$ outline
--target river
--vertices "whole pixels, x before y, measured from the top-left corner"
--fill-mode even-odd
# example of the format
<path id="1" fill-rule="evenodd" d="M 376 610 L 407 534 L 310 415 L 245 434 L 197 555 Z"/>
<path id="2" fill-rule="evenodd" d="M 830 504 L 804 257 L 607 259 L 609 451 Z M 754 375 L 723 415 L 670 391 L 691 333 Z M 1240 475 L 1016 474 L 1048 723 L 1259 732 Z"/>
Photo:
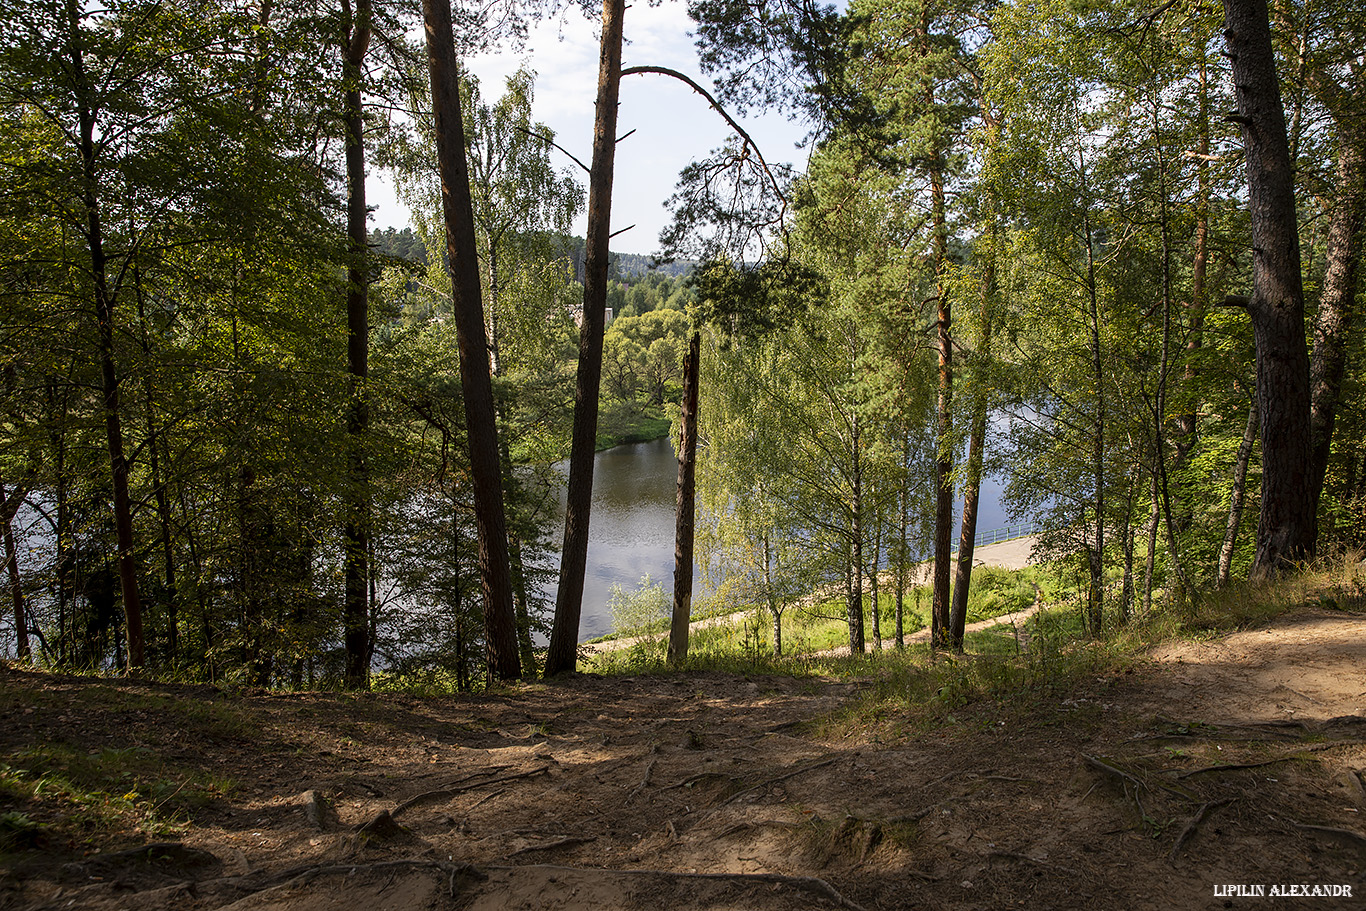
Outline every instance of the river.
<path id="1" fill-rule="evenodd" d="M 643 443 L 623 445 L 598 453 L 595 459 L 591 522 L 579 638 L 580 642 L 612 632 L 612 618 L 606 606 L 614 584 L 633 592 L 647 573 L 653 581 L 662 584 L 671 597 L 674 563 L 675 506 L 677 463 L 669 437 Z M 562 485 L 559 491 L 559 512 L 556 536 L 562 534 L 566 492 Z M 553 605 L 555 580 L 544 594 Z M 567 461 L 556 465 L 567 478 Z"/>
<path id="2" fill-rule="evenodd" d="M 674 563 L 675 503 L 678 464 L 668 437 L 649 442 L 619 446 L 596 454 L 590 537 L 579 638 L 580 642 L 612 632 L 612 620 L 607 604 L 613 583 L 633 592 L 647 573 L 671 598 Z M 1004 525 L 1008 521 L 1000 502 L 1003 484 L 989 477 L 982 482 L 978 529 L 984 531 Z M 559 516 L 555 536 L 562 534 L 565 488 L 559 490 Z M 543 593 L 553 606 L 555 579 Z M 567 476 L 568 461 L 556 466 Z M 695 566 L 694 577 L 701 586 L 701 575 Z"/>

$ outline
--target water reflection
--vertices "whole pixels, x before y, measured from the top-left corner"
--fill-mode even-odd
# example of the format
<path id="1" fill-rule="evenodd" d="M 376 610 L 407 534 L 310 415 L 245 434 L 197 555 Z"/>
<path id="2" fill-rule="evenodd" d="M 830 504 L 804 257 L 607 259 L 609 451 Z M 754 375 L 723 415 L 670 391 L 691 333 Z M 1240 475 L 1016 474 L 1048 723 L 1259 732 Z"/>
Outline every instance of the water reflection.
<path id="1" fill-rule="evenodd" d="M 612 624 L 607 603 L 613 583 L 632 591 L 646 574 L 672 592 L 674 558 L 674 516 L 677 463 L 669 438 L 616 447 L 596 455 L 589 545 L 580 628 L 580 642 L 611 632 Z M 559 490 L 558 534 L 562 532 L 566 492 L 563 484 Z M 552 581 L 545 594 L 553 605 L 556 581 Z M 567 460 L 556 466 L 567 479 Z"/>
<path id="2" fill-rule="evenodd" d="M 579 639 L 583 641 L 612 632 L 612 620 L 607 605 L 613 583 L 628 591 L 635 589 L 646 574 L 672 594 L 677 463 L 669 437 L 649 442 L 623 445 L 596 455 L 590 537 Z M 1008 518 L 1000 502 L 1003 485 L 998 479 L 983 478 L 980 495 L 978 533 L 1006 524 Z M 563 482 L 559 488 L 556 539 L 562 534 L 566 492 Z M 557 573 L 541 592 L 553 607 Z M 961 497 L 956 504 L 952 541 L 957 544 Z M 702 574 L 695 564 L 696 597 L 702 596 Z M 568 460 L 555 466 L 567 479 Z"/>

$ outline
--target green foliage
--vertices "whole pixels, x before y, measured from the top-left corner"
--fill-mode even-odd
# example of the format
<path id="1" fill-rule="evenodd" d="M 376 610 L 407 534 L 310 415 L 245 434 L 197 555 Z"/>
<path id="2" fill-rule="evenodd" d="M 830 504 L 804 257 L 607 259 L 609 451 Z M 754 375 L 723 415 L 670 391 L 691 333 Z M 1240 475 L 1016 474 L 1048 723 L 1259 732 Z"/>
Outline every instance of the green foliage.
<path id="1" fill-rule="evenodd" d="M 642 577 L 636 590 L 628 592 L 615 583 L 611 588 L 607 607 L 612 619 L 614 631 L 621 636 L 640 636 L 656 633 L 665 628 L 670 616 L 670 600 L 662 585 L 655 583 L 648 574 Z"/>

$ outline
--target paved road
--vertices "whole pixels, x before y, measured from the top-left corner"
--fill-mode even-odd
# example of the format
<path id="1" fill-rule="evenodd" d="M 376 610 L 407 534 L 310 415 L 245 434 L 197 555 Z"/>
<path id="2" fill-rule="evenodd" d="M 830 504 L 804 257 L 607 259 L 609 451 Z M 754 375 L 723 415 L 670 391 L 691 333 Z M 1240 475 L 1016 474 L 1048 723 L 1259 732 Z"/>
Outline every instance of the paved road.
<path id="1" fill-rule="evenodd" d="M 1020 569 L 1031 563 L 1031 552 L 1038 539 L 1036 534 L 988 546 L 976 548 L 974 552 L 974 562 L 1011 569 Z"/>

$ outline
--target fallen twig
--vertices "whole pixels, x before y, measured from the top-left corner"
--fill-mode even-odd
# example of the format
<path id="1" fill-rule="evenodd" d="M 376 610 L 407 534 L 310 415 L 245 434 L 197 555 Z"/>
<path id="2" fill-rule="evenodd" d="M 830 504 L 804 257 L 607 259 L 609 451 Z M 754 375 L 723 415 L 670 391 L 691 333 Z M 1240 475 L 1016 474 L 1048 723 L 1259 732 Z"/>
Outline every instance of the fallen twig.
<path id="1" fill-rule="evenodd" d="M 649 785 L 652 772 L 658 760 L 658 755 L 659 749 L 657 744 L 651 747 L 650 758 L 647 764 L 642 778 L 640 782 L 631 792 L 627 799 L 632 799 L 644 790 Z"/>
<path id="2" fill-rule="evenodd" d="M 1198 828 L 1214 810 L 1233 802 L 1233 798 L 1226 798 L 1222 800 L 1204 803 L 1188 822 L 1176 840 L 1168 857 L 1174 861 L 1184 845 L 1196 832 Z"/>

